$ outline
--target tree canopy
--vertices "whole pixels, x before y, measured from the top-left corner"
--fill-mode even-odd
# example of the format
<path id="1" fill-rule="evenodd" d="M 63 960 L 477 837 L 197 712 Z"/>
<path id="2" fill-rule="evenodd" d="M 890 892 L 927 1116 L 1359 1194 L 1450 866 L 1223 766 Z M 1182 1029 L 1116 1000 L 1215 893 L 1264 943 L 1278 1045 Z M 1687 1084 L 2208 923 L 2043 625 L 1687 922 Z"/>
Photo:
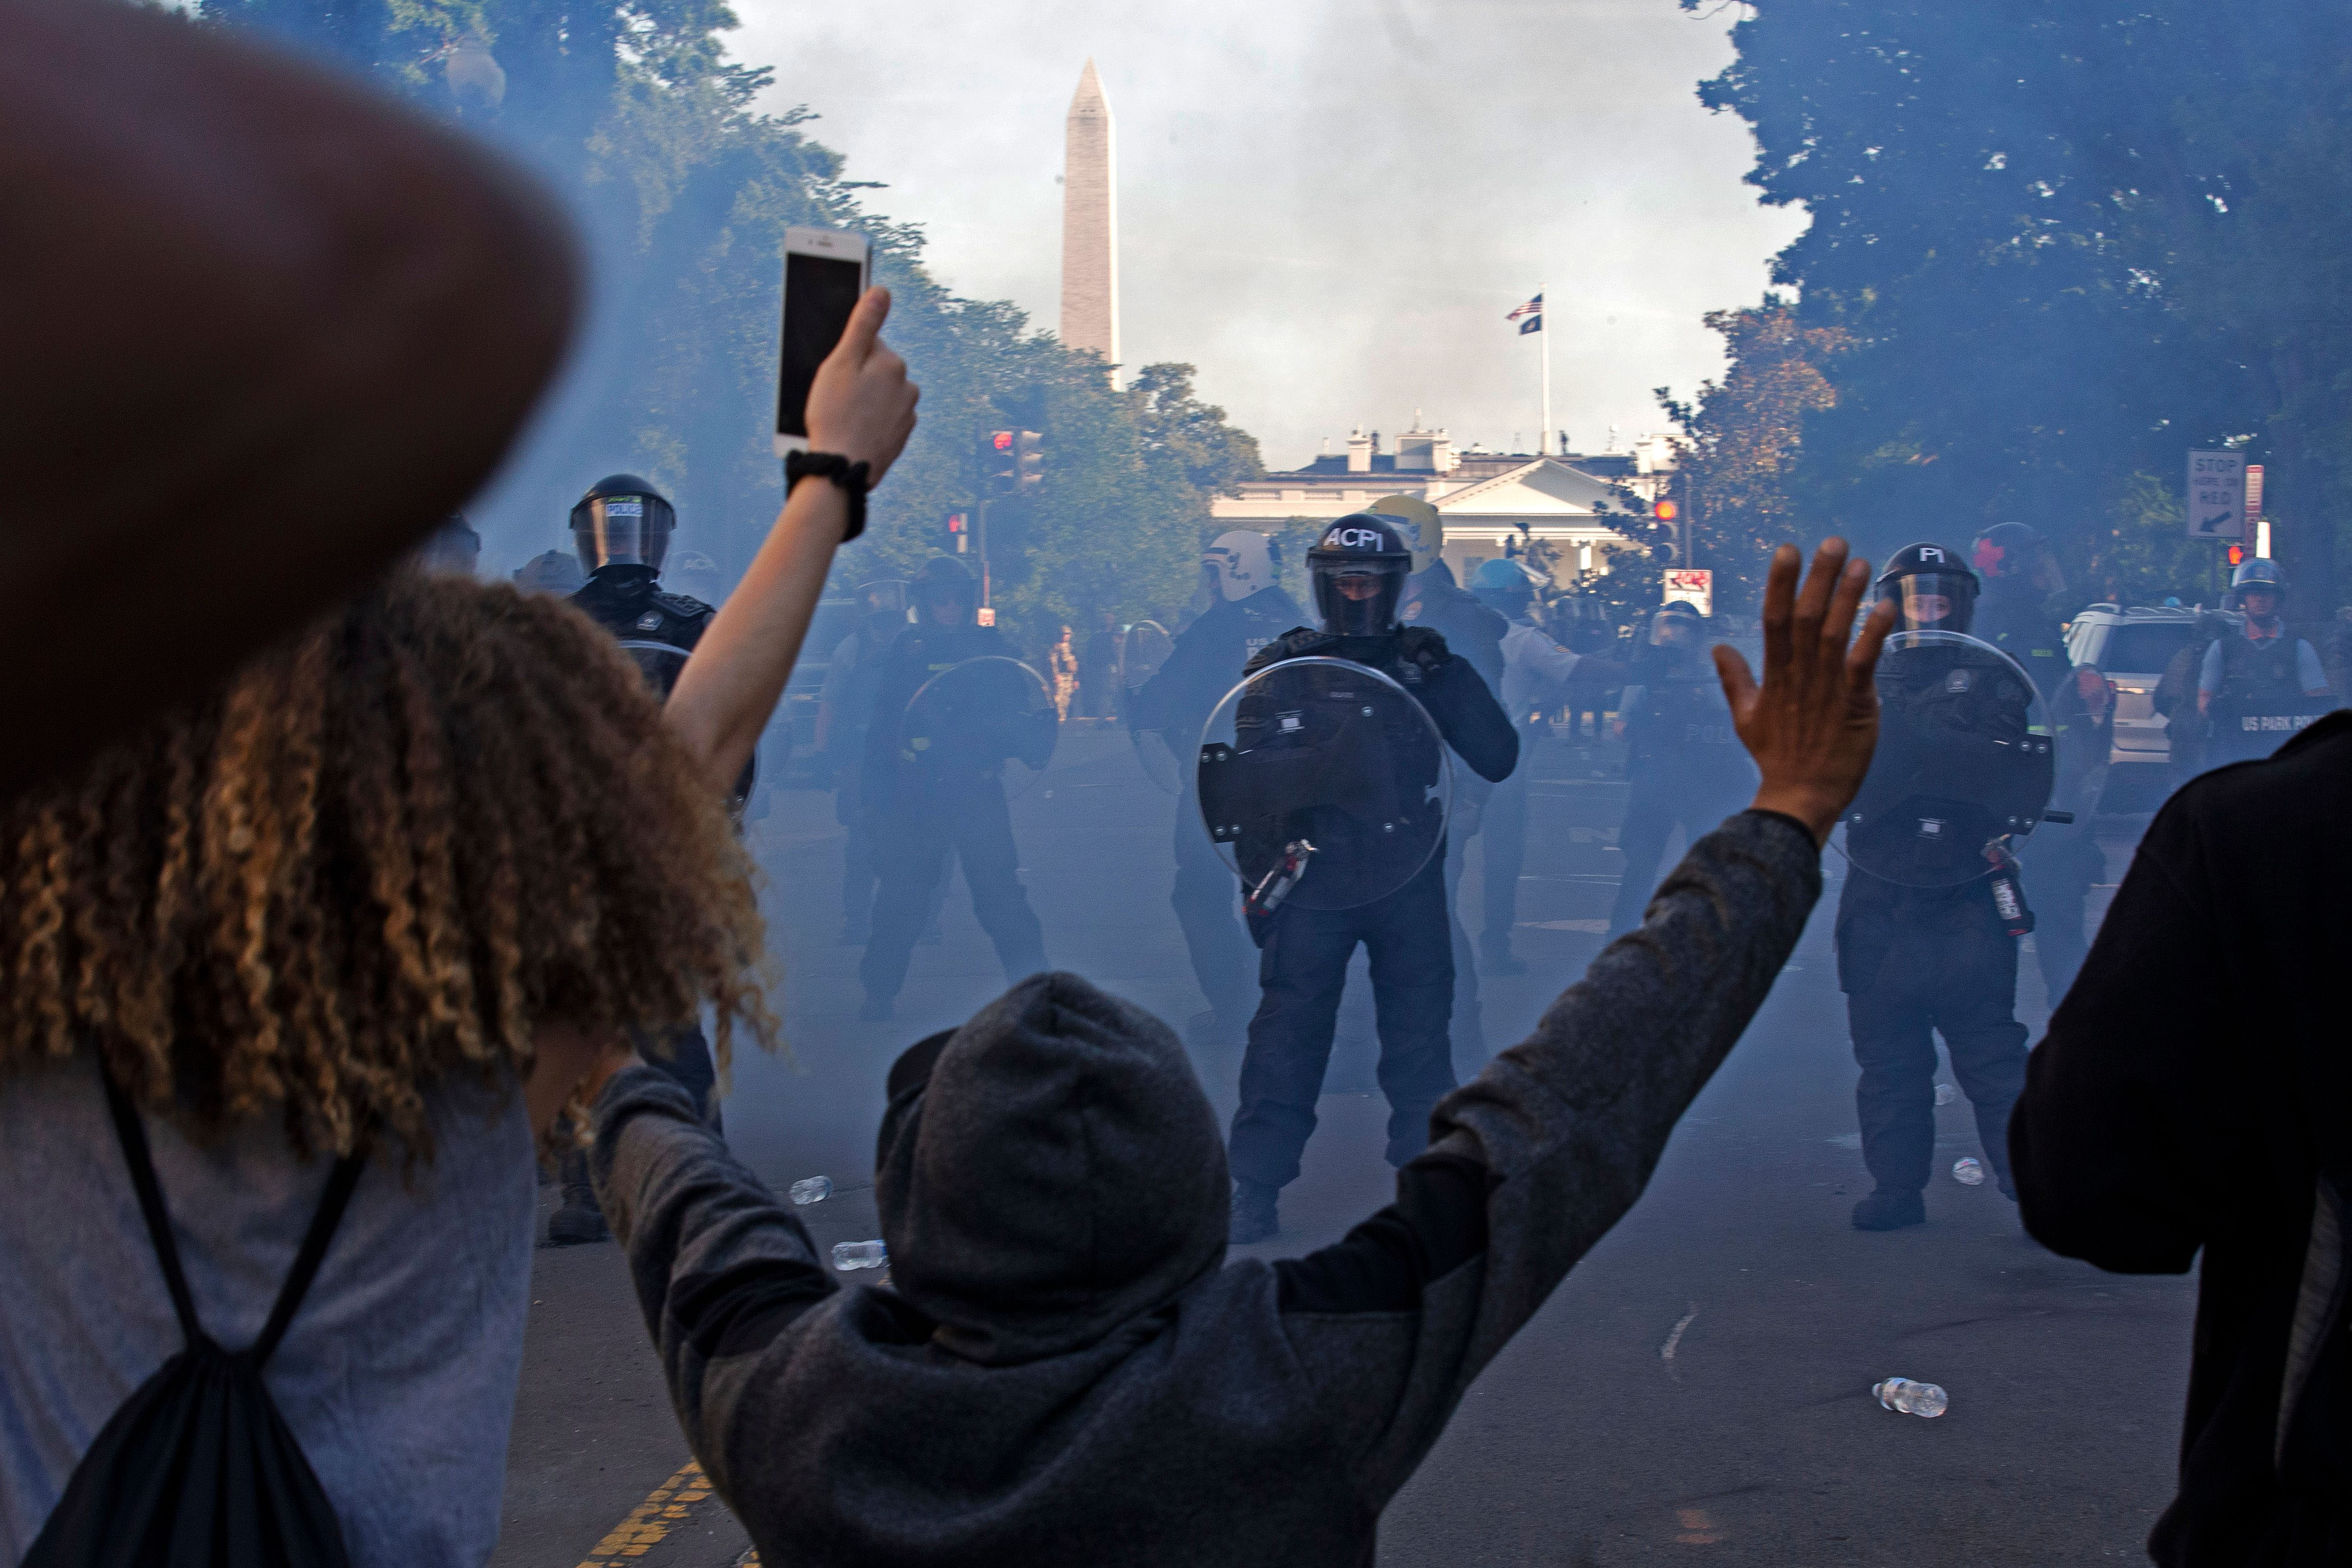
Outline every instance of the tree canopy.
<path id="1" fill-rule="evenodd" d="M 1747 119 L 1759 144 L 1750 179 L 1769 204 L 1802 205 L 1812 223 L 1775 261 L 1775 283 L 1797 290 L 1794 323 L 1843 335 L 1827 375 L 1834 399 L 1802 415 L 1802 444 L 1780 481 L 1785 503 L 1816 530 L 1844 530 L 1874 554 L 1923 536 L 1958 544 L 1983 525 L 2015 517 L 2050 533 L 2079 576 L 2136 581 L 2179 570 L 2211 580 L 2213 546 L 2185 556 L 2159 538 L 2189 448 L 2237 444 L 2267 467 L 2278 555 L 2307 591 L 2306 614 L 2337 600 L 2336 539 L 2352 491 L 2352 426 L 2335 407 L 2352 373 L 2352 316 L 2339 305 L 2352 215 L 2352 11 L 2260 0 L 2225 8 L 2178 0 L 1990 1 L 1963 7 L 1906 0 L 1759 0 L 1733 31 L 1737 60 L 1701 89 L 1702 101 Z"/>

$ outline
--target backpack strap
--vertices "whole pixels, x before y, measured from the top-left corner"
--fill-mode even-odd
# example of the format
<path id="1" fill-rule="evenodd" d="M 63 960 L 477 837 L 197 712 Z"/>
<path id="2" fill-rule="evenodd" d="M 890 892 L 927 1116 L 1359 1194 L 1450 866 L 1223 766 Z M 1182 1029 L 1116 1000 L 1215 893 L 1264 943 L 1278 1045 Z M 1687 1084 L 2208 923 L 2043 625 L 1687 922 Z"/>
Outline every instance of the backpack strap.
<path id="1" fill-rule="evenodd" d="M 100 1069 L 117 1134 L 125 1157 L 152 1247 L 162 1267 L 185 1343 L 192 1348 L 205 1340 L 170 1228 L 142 1124 L 125 1093 L 101 1062 Z"/>
<path id="2" fill-rule="evenodd" d="M 247 1353 L 257 1367 L 266 1364 L 288 1329 L 319 1269 L 364 1166 L 364 1157 L 356 1150 L 338 1159 L 294 1264 L 284 1283 L 263 1332 Z"/>
<path id="3" fill-rule="evenodd" d="M 127 1095 L 102 1065 L 100 1069 L 115 1125 L 154 1251 L 163 1272 L 185 1343 L 192 1348 L 205 1341 L 172 1233 L 143 1126 Z M 356 1151 L 339 1159 L 261 1334 L 246 1353 L 257 1368 L 266 1363 L 282 1339 L 320 1267 L 363 1168 L 365 1158 Z"/>

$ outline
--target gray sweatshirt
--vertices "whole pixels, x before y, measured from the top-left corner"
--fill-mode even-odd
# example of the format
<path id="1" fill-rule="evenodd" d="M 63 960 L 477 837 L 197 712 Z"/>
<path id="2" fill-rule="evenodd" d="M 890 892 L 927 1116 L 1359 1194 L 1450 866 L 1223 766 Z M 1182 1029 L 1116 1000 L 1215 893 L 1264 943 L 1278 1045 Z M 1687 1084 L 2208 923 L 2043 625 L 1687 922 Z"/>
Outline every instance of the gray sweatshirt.
<path id="1" fill-rule="evenodd" d="M 669 1079 L 642 1067 L 614 1076 L 599 1102 L 594 1167 L 692 1448 L 772 1565 L 1359 1564 L 1371 1562 L 1378 1515 L 1431 1447 L 1472 1380 L 1640 1194 L 1677 1119 L 1739 1036 L 1781 968 L 1821 889 L 1816 844 L 1791 819 L 1747 811 L 1702 839 L 1659 890 L 1643 926 L 1610 946 L 1522 1041 L 1436 1107 L 1430 1150 L 1399 1172 L 1397 1200 L 1338 1244 L 1297 1260 L 1223 1262 L 1227 1176 L 1216 1121 L 1173 1034 L 1159 1020 L 1066 973 L 1036 976 L 898 1061 L 879 1143 L 876 1192 L 893 1265 L 888 1286 L 837 1284 L 793 1215 L 736 1163 Z"/>

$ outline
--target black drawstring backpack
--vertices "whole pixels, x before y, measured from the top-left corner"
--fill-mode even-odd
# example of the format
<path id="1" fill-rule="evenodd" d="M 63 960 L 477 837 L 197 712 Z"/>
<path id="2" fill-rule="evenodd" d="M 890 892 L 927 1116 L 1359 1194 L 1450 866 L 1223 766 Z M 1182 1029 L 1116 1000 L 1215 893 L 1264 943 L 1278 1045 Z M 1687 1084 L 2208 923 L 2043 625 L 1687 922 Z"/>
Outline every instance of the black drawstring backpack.
<path id="1" fill-rule="evenodd" d="M 88 1450 L 23 1564 L 33 1568 L 348 1568 L 349 1559 L 333 1507 L 264 1384 L 263 1368 L 294 1316 L 325 1254 L 363 1166 L 357 1153 L 339 1160 L 261 1335 L 248 1349 L 229 1353 L 206 1334 L 198 1322 L 138 1114 L 120 1088 L 101 1071 L 116 1130 L 185 1343 L 117 1410 Z"/>

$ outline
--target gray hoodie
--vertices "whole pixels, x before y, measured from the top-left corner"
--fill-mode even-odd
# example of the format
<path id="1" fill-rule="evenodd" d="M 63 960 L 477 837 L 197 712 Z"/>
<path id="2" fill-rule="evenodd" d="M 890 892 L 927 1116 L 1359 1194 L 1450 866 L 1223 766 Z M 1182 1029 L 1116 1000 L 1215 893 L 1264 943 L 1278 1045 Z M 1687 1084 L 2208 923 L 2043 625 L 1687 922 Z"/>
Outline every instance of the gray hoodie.
<path id="1" fill-rule="evenodd" d="M 1179 1043 L 1164 1023 L 1067 974 L 1037 975 L 898 1060 L 879 1142 L 877 1194 L 893 1266 L 889 1287 L 836 1284 L 795 1218 L 733 1160 L 670 1079 L 643 1067 L 615 1075 L 599 1102 L 595 1169 L 693 1449 L 772 1568 L 825 1565 L 1369 1564 L 1380 1512 L 1428 1450 L 1472 1380 L 1642 1191 L 1676 1120 L 1745 1028 L 1785 961 L 1821 889 L 1816 845 L 1793 820 L 1751 810 L 1703 838 L 1658 892 L 1643 925 L 1607 948 L 1524 1040 L 1436 1107 L 1430 1150 L 1399 1172 L 1397 1200 L 1336 1245 L 1297 1260 L 1223 1262 L 1228 1181 L 1216 1123 Z"/>

